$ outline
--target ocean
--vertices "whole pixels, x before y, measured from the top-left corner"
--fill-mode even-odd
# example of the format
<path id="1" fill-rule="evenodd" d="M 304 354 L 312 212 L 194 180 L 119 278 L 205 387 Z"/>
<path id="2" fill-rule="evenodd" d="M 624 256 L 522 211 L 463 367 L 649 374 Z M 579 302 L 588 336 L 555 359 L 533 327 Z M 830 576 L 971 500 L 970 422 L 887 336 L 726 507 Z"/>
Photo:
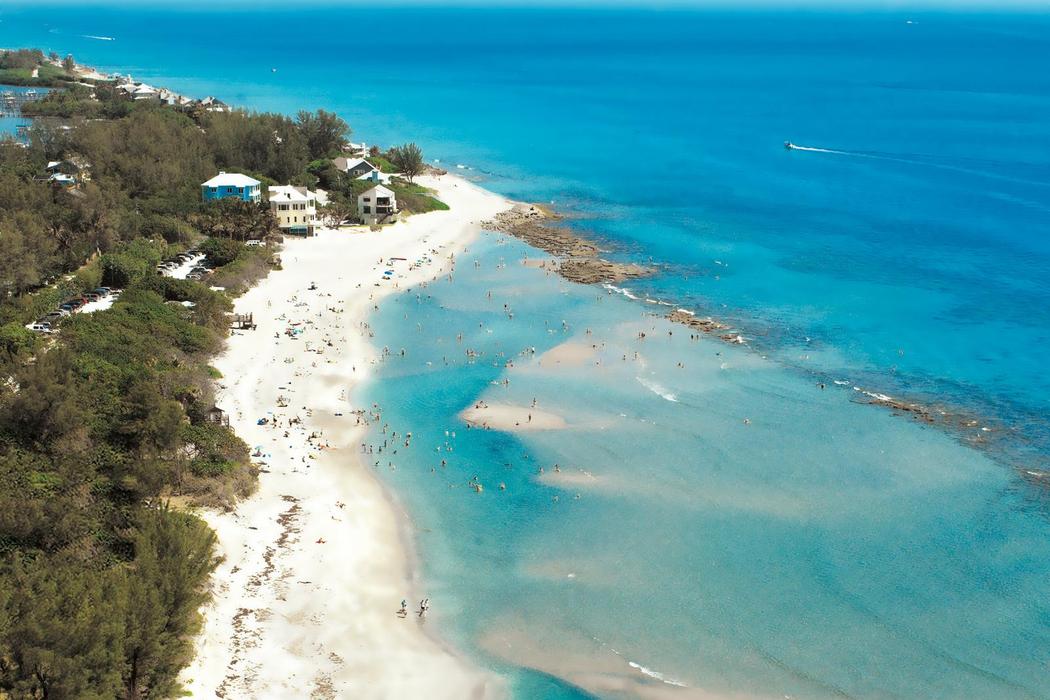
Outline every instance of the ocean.
<path id="1" fill-rule="evenodd" d="M 0 46 L 39 46 L 195 96 L 210 94 L 237 105 L 292 113 L 302 108 L 335 109 L 369 143 L 419 142 L 429 160 L 514 198 L 550 203 L 619 258 L 657 264 L 659 274 L 612 289 L 574 286 L 519 263 L 526 247 L 486 234 L 460 262 L 455 282 L 392 299 L 375 317 L 377 344 L 411 351 L 387 362 L 359 400 L 380 403 L 393 430 L 413 432 L 414 448 L 375 466 L 415 522 L 422 568 L 442 631 L 481 662 L 508 675 L 518 697 L 631 697 L 661 691 L 805 697 L 1050 697 L 1050 612 L 1042 591 L 1050 571 L 1046 494 L 1020 475 L 1050 467 L 1050 383 L 1042 356 L 1050 335 L 1050 74 L 1050 14 L 962 13 L 335 8 L 192 10 L 49 6 L 0 8 Z M 566 417 L 564 430 L 516 432 L 468 431 L 457 413 L 480 399 L 530 405 Z M 651 314 L 669 309 L 649 298 L 726 320 L 748 339 L 747 349 L 689 337 Z M 857 388 L 926 404 L 963 418 L 946 432 L 868 405 Z M 538 364 L 537 356 L 565 342 L 597 349 L 571 369 Z"/>

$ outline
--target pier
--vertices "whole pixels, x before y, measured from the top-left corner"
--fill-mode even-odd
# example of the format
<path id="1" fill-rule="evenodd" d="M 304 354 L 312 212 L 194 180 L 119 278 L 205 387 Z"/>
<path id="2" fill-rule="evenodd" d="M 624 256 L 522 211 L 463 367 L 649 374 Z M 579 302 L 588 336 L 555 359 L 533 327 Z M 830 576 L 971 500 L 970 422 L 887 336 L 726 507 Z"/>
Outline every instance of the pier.
<path id="1" fill-rule="evenodd" d="M 25 103 L 35 101 L 47 94 L 47 90 L 35 89 L 31 89 L 25 90 L 11 90 L 11 89 L 0 91 L 0 116 L 20 116 L 22 107 Z"/>

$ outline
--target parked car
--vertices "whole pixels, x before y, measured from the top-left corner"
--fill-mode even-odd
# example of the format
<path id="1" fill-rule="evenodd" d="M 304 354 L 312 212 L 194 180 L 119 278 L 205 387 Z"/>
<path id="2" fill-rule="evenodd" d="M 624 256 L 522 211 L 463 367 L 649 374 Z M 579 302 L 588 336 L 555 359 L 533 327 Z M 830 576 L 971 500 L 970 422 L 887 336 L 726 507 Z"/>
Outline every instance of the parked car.
<path id="1" fill-rule="evenodd" d="M 29 328 L 34 331 L 47 333 L 51 333 L 53 331 L 52 327 L 50 323 L 45 321 L 38 321 Z"/>
<path id="2" fill-rule="evenodd" d="M 108 287 L 100 287 L 93 290 L 93 292 L 103 298 L 109 296 L 111 291 Z"/>

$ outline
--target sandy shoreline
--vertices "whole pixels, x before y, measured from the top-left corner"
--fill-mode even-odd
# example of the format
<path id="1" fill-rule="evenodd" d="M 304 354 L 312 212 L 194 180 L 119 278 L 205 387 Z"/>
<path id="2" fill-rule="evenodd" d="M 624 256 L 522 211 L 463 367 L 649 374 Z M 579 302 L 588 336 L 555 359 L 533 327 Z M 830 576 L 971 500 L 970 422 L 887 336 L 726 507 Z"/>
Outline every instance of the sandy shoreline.
<path id="1" fill-rule="evenodd" d="M 212 580 L 215 600 L 204 609 L 205 624 L 196 642 L 197 657 L 180 677 L 195 697 L 376 697 L 486 698 L 504 695 L 500 678 L 470 664 L 425 631 L 440 620 L 440 601 L 432 601 L 432 613 L 422 620 L 414 612 L 427 593 L 414 584 L 399 510 L 358 455 L 365 431 L 348 399 L 354 385 L 366 376 L 377 354 L 368 342 L 367 315 L 382 296 L 441 275 L 480 229 L 478 224 L 512 204 L 453 175 L 419 179 L 435 189 L 452 210 L 416 216 L 378 233 L 323 232 L 315 238 L 287 240 L 282 257 L 285 266 L 235 302 L 237 311 L 254 313 L 258 329 L 234 334 L 214 364 L 223 375 L 217 402 L 230 416 L 231 426 L 249 445 L 261 467 L 258 492 L 230 513 L 200 513 L 218 534 L 221 563 Z M 393 264 L 393 280 L 381 279 L 391 257 L 406 258 Z M 395 614 L 403 597 L 409 600 L 409 616 Z"/>

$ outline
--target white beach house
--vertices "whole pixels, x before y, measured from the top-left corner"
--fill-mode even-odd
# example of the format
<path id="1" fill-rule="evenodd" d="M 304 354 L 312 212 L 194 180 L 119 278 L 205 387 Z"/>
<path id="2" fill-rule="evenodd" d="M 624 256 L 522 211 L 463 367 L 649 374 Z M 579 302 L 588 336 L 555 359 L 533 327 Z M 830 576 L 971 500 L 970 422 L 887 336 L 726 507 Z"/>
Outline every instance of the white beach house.
<path id="1" fill-rule="evenodd" d="M 397 207 L 395 193 L 382 185 L 378 185 L 358 195 L 358 212 L 365 224 L 376 224 L 396 221 L 397 213 Z"/>
<path id="2" fill-rule="evenodd" d="M 317 194 L 304 187 L 286 186 L 268 186 L 268 200 L 270 208 L 277 220 L 278 226 L 281 230 L 290 234 L 307 235 L 313 235 L 317 222 Z"/>

